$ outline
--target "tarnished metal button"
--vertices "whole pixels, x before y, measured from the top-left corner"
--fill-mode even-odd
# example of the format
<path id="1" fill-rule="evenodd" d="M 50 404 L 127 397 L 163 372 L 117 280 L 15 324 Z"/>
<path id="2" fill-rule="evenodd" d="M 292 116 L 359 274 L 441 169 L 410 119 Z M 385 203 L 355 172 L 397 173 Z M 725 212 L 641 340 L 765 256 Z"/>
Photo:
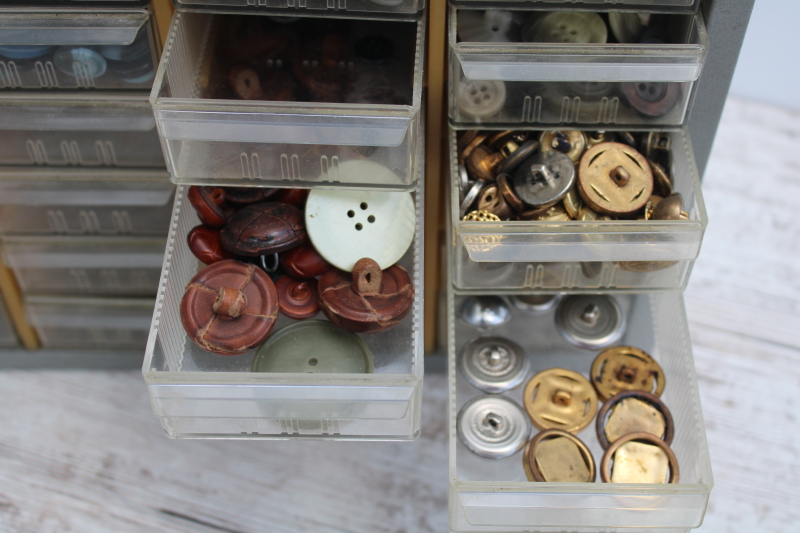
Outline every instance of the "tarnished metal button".
<path id="1" fill-rule="evenodd" d="M 580 348 L 594 350 L 610 346 L 619 340 L 625 332 L 626 326 L 626 319 L 618 302 L 612 297 L 604 295 L 593 295 L 575 295 L 565 298 L 560 304 L 555 317 L 556 327 L 563 337 L 570 343 Z"/>
<path id="2" fill-rule="evenodd" d="M 620 438 L 631 433 L 649 433 L 671 444 L 674 434 L 674 423 L 671 413 L 664 403 L 657 397 L 645 391 L 623 391 L 613 396 L 606 401 L 598 413 L 596 421 L 596 430 L 599 442 L 604 449 Z"/>
<path id="3" fill-rule="evenodd" d="M 481 132 L 477 130 L 467 130 L 462 136 L 458 137 L 457 145 L 458 151 L 458 162 L 463 164 L 476 147 L 482 145 L 488 136 L 488 132 Z"/>
<path id="4" fill-rule="evenodd" d="M 601 461 L 600 470 L 602 482 L 621 483 L 679 483 L 679 467 L 677 459 L 674 453 L 664 441 L 648 433 L 632 433 L 617 440 L 607 449 Z"/>
<path id="5" fill-rule="evenodd" d="M 464 9 L 457 11 L 457 33 L 462 42 L 517 42 L 520 38 L 520 23 L 515 14 L 509 11 L 489 9 L 484 11 Z"/>
<path id="6" fill-rule="evenodd" d="M 466 299 L 462 305 L 460 315 L 461 319 L 466 323 L 476 328 L 483 329 L 499 326 L 508 322 L 511 318 L 511 313 L 506 303 L 502 298 L 495 296 L 473 296 Z"/>
<path id="7" fill-rule="evenodd" d="M 598 405 L 597 395 L 590 382 L 579 373 L 561 368 L 552 368 L 538 373 L 526 384 L 523 395 L 524 406 L 534 426 L 541 430 L 550 429 L 560 429 L 573 433 L 579 432 L 589 424 L 596 414 Z"/>
<path id="8" fill-rule="evenodd" d="M 532 315 L 539 315 L 547 313 L 555 307 L 561 299 L 561 295 L 555 294 L 545 294 L 541 295 L 514 295 L 509 297 L 509 300 L 515 308 Z"/>
<path id="9" fill-rule="evenodd" d="M 530 218 L 530 220 L 550 222 L 570 221 L 572 220 L 561 203 L 545 208 L 544 212 Z"/>
<path id="10" fill-rule="evenodd" d="M 501 219 L 505 219 L 512 215 L 512 209 L 506 202 L 503 196 L 500 194 L 496 185 L 489 185 L 481 191 L 477 205 L 479 211 L 492 213 Z"/>
<path id="11" fill-rule="evenodd" d="M 486 146 L 481 145 L 472 150 L 465 162 L 467 168 L 471 176 L 479 180 L 494 182 L 498 166 L 503 161 L 504 157 L 500 152 L 494 152 Z"/>
<path id="12" fill-rule="evenodd" d="M 606 25 L 602 18 L 595 12 L 565 11 L 563 12 L 533 12 L 522 27 L 522 41 L 533 42 L 566 43 L 607 43 L 608 33 Z"/>
<path id="13" fill-rule="evenodd" d="M 510 390 L 520 385 L 529 371 L 530 364 L 521 347 L 512 341 L 502 337 L 478 337 L 468 342 L 461 350 L 459 357 L 459 367 L 466 380 L 475 387 L 487 393 L 494 394 Z"/>
<path id="14" fill-rule="evenodd" d="M 482 180 L 475 181 L 467 192 L 460 206 L 459 211 L 460 216 L 464 217 L 478 198 L 481 192 L 490 182 Z"/>
<path id="15" fill-rule="evenodd" d="M 557 130 L 555 131 L 546 131 L 542 133 L 539 140 L 541 152 L 559 152 L 565 154 L 573 163 L 577 163 L 581 158 L 586 148 L 587 144 L 586 138 L 584 132 L 573 130 Z"/>
<path id="16" fill-rule="evenodd" d="M 573 219 L 578 220 L 581 210 L 584 206 L 583 200 L 575 187 L 571 187 L 563 199 L 563 206 L 569 216 Z"/>
<path id="17" fill-rule="evenodd" d="M 496 180 L 497 189 L 509 206 L 515 211 L 525 211 L 526 206 L 516 193 L 511 184 L 511 177 L 507 174 L 501 173 L 497 175 Z"/>
<path id="18" fill-rule="evenodd" d="M 661 161 L 663 157 L 668 155 L 671 149 L 671 138 L 669 134 L 664 132 L 654 131 L 642 136 L 641 141 L 641 153 L 648 159 L 659 161 Z"/>
<path id="19" fill-rule="evenodd" d="M 486 120 L 492 118 L 502 110 L 506 100 L 506 87 L 504 82 L 495 80 L 486 80 L 482 81 L 466 79 L 462 79 L 457 90 L 457 100 L 459 109 L 461 113 L 476 120 Z"/>
<path id="20" fill-rule="evenodd" d="M 597 220 L 604 221 L 613 220 L 613 218 L 607 215 L 602 215 L 598 213 L 589 207 L 584 205 L 580 210 L 578 214 L 577 220 L 582 221 L 593 221 Z"/>
<path id="21" fill-rule="evenodd" d="M 579 191 L 584 200 L 591 208 L 600 213 L 615 216 L 632 215 L 644 207 L 653 191 L 653 177 L 647 160 L 633 148 L 621 143 L 601 143 L 586 151 L 580 162 L 577 182 Z"/>
<path id="22" fill-rule="evenodd" d="M 672 82 L 635 82 L 631 83 L 622 83 L 622 90 L 630 105 L 638 112 L 648 117 L 660 117 L 666 114 L 674 108 L 681 95 L 681 84 Z"/>
<path id="23" fill-rule="evenodd" d="M 459 201 L 462 202 L 464 201 L 466 195 L 470 188 L 470 182 L 469 175 L 466 168 L 465 164 L 457 164 L 457 181 L 459 193 Z"/>
<path id="24" fill-rule="evenodd" d="M 495 222 L 501 221 L 500 217 L 492 213 L 486 211 L 474 210 L 469 213 L 462 218 L 463 221 Z"/>
<path id="25" fill-rule="evenodd" d="M 508 156 L 497 166 L 497 173 L 503 173 L 507 174 L 512 172 L 518 168 L 523 162 L 535 154 L 539 148 L 539 142 L 535 140 L 531 140 L 526 142 L 506 155 Z"/>
<path id="26" fill-rule="evenodd" d="M 680 193 L 674 193 L 669 196 L 661 200 L 655 205 L 651 214 L 650 218 L 654 220 L 684 220 L 688 219 L 688 214 L 682 210 L 682 197 Z"/>
<path id="27" fill-rule="evenodd" d="M 501 459 L 515 454 L 525 446 L 530 432 L 530 419 L 518 404 L 501 396 L 482 396 L 471 400 L 462 407 L 457 417 L 457 432 L 460 440 L 470 451 L 482 457 L 492 459 Z"/>
<path id="28" fill-rule="evenodd" d="M 672 181 L 664 167 L 658 163 L 651 160 L 648 160 L 654 179 L 654 194 L 658 195 L 662 197 L 667 197 L 673 193 L 673 188 Z"/>
<path id="29" fill-rule="evenodd" d="M 665 388 L 665 376 L 659 364 L 648 354 L 642 350 L 629 346 L 617 346 L 606 350 L 599 354 L 592 363 L 590 377 L 601 400 L 606 401 L 619 392 L 633 390 L 645 391 L 659 397 Z"/>
<path id="30" fill-rule="evenodd" d="M 515 192 L 523 202 L 535 207 L 544 207 L 553 205 L 563 198 L 575 182 L 575 169 L 574 165 L 567 156 L 559 152 L 541 152 L 524 161 L 516 171 L 514 175 L 513 184 Z"/>
<path id="31" fill-rule="evenodd" d="M 557 429 L 549 429 L 541 432 L 535 436 L 526 447 L 526 452 L 523 461 L 527 460 L 528 466 L 527 470 L 534 481 L 543 482 L 559 482 L 570 483 L 591 482 L 595 481 L 596 475 L 595 461 L 587 446 L 579 439 L 570 433 Z"/>
<path id="32" fill-rule="evenodd" d="M 594 131 L 585 133 L 586 141 L 586 145 L 587 149 L 604 142 L 609 142 L 613 141 L 614 137 L 613 133 L 602 131 Z"/>

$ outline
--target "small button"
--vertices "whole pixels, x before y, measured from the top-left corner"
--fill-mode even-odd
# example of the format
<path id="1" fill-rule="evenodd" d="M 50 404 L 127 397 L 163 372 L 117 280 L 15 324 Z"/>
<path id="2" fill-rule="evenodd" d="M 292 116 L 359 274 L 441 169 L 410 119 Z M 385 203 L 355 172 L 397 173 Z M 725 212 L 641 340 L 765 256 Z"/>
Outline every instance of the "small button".
<path id="1" fill-rule="evenodd" d="M 333 190 L 313 189 L 309 195 L 306 203 L 305 222 L 310 239 L 319 254 L 332 265 L 349 273 L 357 261 L 367 254 L 384 270 L 401 260 L 413 241 L 416 228 L 416 215 L 414 202 L 411 193 L 355 190 Z"/>
<path id="2" fill-rule="evenodd" d="M 600 398 L 604 402 L 616 394 L 623 391 L 637 390 L 648 392 L 659 397 L 665 388 L 665 376 L 659 364 L 648 354 L 642 350 L 631 346 L 618 346 L 605 350 L 596 357 L 592 364 L 590 377 Z"/>
<path id="3" fill-rule="evenodd" d="M 468 342 L 462 349 L 459 356 L 459 367 L 466 380 L 475 387 L 487 393 L 494 394 L 510 390 L 520 385 L 528 372 L 530 364 L 521 347 L 515 343 L 502 337 L 478 337 Z"/>
<path id="4" fill-rule="evenodd" d="M 495 181 L 495 177 L 498 166 L 503 161 L 504 157 L 500 152 L 494 152 L 486 146 L 477 146 L 470 154 L 465 163 L 470 175 L 476 179 L 491 182 Z"/>
<path id="5" fill-rule="evenodd" d="M 660 117 L 665 115 L 674 108 L 681 95 L 681 85 L 673 82 L 636 82 L 632 83 L 622 83 L 622 90 L 630 105 L 638 112 L 648 117 Z"/>
<path id="6" fill-rule="evenodd" d="M 298 279 L 308 279 L 315 278 L 324 274 L 333 268 L 329 263 L 322 258 L 310 242 L 304 244 L 280 254 L 280 265 L 286 274 Z"/>
<path id="7" fill-rule="evenodd" d="M 604 449 L 620 438 L 631 433 L 649 433 L 671 444 L 674 434 L 674 423 L 671 413 L 664 403 L 657 397 L 645 391 L 623 391 L 608 399 L 598 413 L 596 424 L 596 430 L 599 442 Z"/>
<path id="8" fill-rule="evenodd" d="M 633 148 L 621 143 L 601 143 L 586 151 L 580 161 L 577 183 L 579 192 L 586 203 L 598 213 L 614 216 L 624 216 L 631 215 L 643 208 L 650 197 L 653 189 L 653 177 L 647 160 Z"/>
<path id="9" fill-rule="evenodd" d="M 490 183 L 483 180 L 476 180 L 467 192 L 460 206 L 459 213 L 462 218 L 466 215 L 472 205 L 475 203 L 483 189 Z"/>
<path id="10" fill-rule="evenodd" d="M 535 207 L 551 206 L 563 198 L 575 182 L 575 169 L 574 165 L 567 156 L 559 152 L 541 152 L 526 160 L 515 172 L 513 182 L 514 190 L 523 202 Z"/>
<path id="11" fill-rule="evenodd" d="M 605 22 L 597 13 L 589 12 L 567 11 L 561 12 L 532 13 L 522 27 L 522 40 L 527 42 L 572 43 L 580 44 L 587 43 L 594 43 L 603 44 L 607 42 L 608 32 Z"/>
<path id="12" fill-rule="evenodd" d="M 569 130 L 563 131 L 546 131 L 542 133 L 539 140 L 541 152 L 559 152 L 565 154 L 573 163 L 577 163 L 581 158 L 586 148 L 587 143 L 585 134 L 581 131 Z"/>
<path id="13" fill-rule="evenodd" d="M 225 226 L 229 215 L 225 201 L 225 190 L 222 188 L 191 186 L 188 191 L 187 198 L 202 222 L 207 225 L 216 228 L 221 228 Z"/>
<path id="14" fill-rule="evenodd" d="M 468 42 L 517 42 L 520 38 L 520 24 L 513 12 L 501 10 L 487 10 L 483 11 L 464 9 L 457 10 L 457 34 L 461 41 Z"/>
<path id="15" fill-rule="evenodd" d="M 467 79 L 463 79 L 459 82 L 457 102 L 461 113 L 470 118 L 481 121 L 490 119 L 496 115 L 502 110 L 506 100 L 506 86 L 502 81 L 490 80 L 480 81 Z"/>
<path id="16" fill-rule="evenodd" d="M 559 429 L 573 433 L 579 432 L 591 422 L 597 411 L 597 395 L 590 382 L 579 373 L 561 368 L 552 368 L 538 373 L 526 384 L 523 395 L 524 406 L 534 426 L 541 430 L 552 429 Z"/>
<path id="17" fill-rule="evenodd" d="M 459 438 L 465 447 L 477 455 L 490 459 L 500 459 L 511 456 L 521 450 L 526 444 L 530 431 L 530 419 L 518 404 L 501 396 L 483 396 L 472 399 L 461 408 L 457 418 L 457 431 Z"/>
<path id="18" fill-rule="evenodd" d="M 235 255 L 224 249 L 220 241 L 220 230 L 206 225 L 200 225 L 193 228 L 187 236 L 187 243 L 190 250 L 194 256 L 207 265 L 212 264 L 227 259 L 234 259 Z"/>
<path id="19" fill-rule="evenodd" d="M 524 211 L 526 207 L 525 203 L 521 200 L 514 190 L 511 183 L 513 179 L 507 174 L 501 173 L 496 176 L 497 191 L 501 194 L 508 205 L 515 211 Z"/>
<path id="20" fill-rule="evenodd" d="M 526 447 L 527 452 L 522 460 L 527 461 L 526 475 L 529 471 L 533 481 L 544 482 L 583 483 L 594 482 L 596 477 L 596 470 L 594 458 L 588 448 L 580 439 L 568 432 L 557 429 L 549 429 L 541 432 L 534 437 Z"/>
<path id="21" fill-rule="evenodd" d="M 540 315 L 545 314 L 554 308 L 561 299 L 561 295 L 556 294 L 554 295 L 514 295 L 509 297 L 509 300 L 515 308 L 532 315 Z"/>
<path id="22" fill-rule="evenodd" d="M 497 166 L 497 173 L 509 174 L 513 172 L 526 160 L 533 156 L 539 149 L 539 142 L 535 140 L 531 140 L 526 142 L 517 148 L 510 151 L 503 161 Z"/>
<path id="23" fill-rule="evenodd" d="M 470 212 L 462 218 L 462 221 L 494 222 L 500 222 L 501 218 L 494 214 L 487 211 L 475 210 Z"/>
<path id="24" fill-rule="evenodd" d="M 651 220 L 684 220 L 688 219 L 688 214 L 682 210 L 682 195 L 679 193 L 674 193 L 666 198 L 660 200 L 654 207 L 650 216 Z"/>
<path id="25" fill-rule="evenodd" d="M 221 241 L 226 250 L 238 255 L 254 257 L 282 252 L 300 245 L 307 241 L 308 237 L 303 219 L 303 213 L 297 208 L 291 205 L 274 202 L 264 202 L 243 207 L 231 215 L 226 226 L 221 230 Z"/>
<path id="26" fill-rule="evenodd" d="M 662 158 L 669 155 L 671 148 L 671 136 L 667 133 L 652 131 L 641 137 L 641 153 L 648 159 L 657 161 L 661 161 Z"/>
<path id="27" fill-rule="evenodd" d="M 607 449 L 601 461 L 600 470 L 602 482 L 621 483 L 678 483 L 680 478 L 678 461 L 674 453 L 666 443 L 660 439 L 647 433 L 632 433 L 617 440 Z"/>
<path id="28" fill-rule="evenodd" d="M 463 164 L 475 148 L 483 144 L 488 137 L 488 132 L 481 132 L 477 130 L 467 130 L 462 136 L 458 137 L 458 163 Z"/>
<path id="29" fill-rule="evenodd" d="M 319 311 L 319 302 L 317 280 L 313 279 L 300 280 L 284 275 L 279 278 L 275 283 L 280 311 L 289 318 L 300 320 L 314 317 Z"/>
<path id="30" fill-rule="evenodd" d="M 574 295 L 566 298 L 562 301 L 556 313 L 555 321 L 558 331 L 568 342 L 577 347 L 592 350 L 603 348 L 616 343 L 624 334 L 626 327 L 625 317 L 619 304 L 614 298 L 604 295 Z"/>
<path id="31" fill-rule="evenodd" d="M 511 317 L 510 311 L 506 303 L 502 298 L 495 296 L 474 296 L 466 299 L 462 305 L 460 315 L 462 320 L 466 323 L 474 327 L 481 329 L 485 329 L 502 325 L 510 321 Z"/>
<path id="32" fill-rule="evenodd" d="M 489 185 L 483 189 L 477 203 L 478 210 L 488 212 L 493 214 L 502 220 L 510 217 L 513 212 L 511 208 L 506 202 L 503 196 L 500 194 L 496 185 Z"/>

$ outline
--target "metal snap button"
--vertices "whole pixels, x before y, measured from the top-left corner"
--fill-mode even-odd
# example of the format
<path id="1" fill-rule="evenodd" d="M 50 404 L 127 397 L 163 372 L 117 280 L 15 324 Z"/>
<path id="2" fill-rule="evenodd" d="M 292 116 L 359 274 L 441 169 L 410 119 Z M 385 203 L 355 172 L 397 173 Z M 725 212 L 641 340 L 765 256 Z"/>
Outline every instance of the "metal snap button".
<path id="1" fill-rule="evenodd" d="M 587 379 L 577 372 L 561 368 L 552 368 L 538 373 L 529 380 L 524 389 L 523 398 L 525 408 L 534 426 L 541 430 L 552 429 L 559 429 L 573 433 L 579 432 L 589 424 L 597 412 L 597 394 Z"/>
<path id="2" fill-rule="evenodd" d="M 487 120 L 495 116 L 502 110 L 506 100 L 506 87 L 504 82 L 495 80 L 488 80 L 482 81 L 466 79 L 462 79 L 459 83 L 457 98 L 459 109 L 463 115 L 476 120 Z"/>
<path id="3" fill-rule="evenodd" d="M 585 202 L 593 209 L 599 213 L 615 216 L 631 215 L 643 208 L 650 197 L 653 189 L 653 177 L 647 160 L 633 148 L 621 143 L 601 143 L 586 151 L 580 161 L 577 183 L 579 191 Z"/>
<path id="4" fill-rule="evenodd" d="M 555 294 L 546 294 L 542 295 L 514 295 L 509 297 L 510 301 L 515 308 L 532 315 L 539 315 L 547 313 L 555 307 L 561 299 L 561 295 Z"/>
<path id="5" fill-rule="evenodd" d="M 474 327 L 481 329 L 485 329 L 502 325 L 511 320 L 511 314 L 509 308 L 502 298 L 495 296 L 474 296 L 466 299 L 462 305 L 460 315 L 461 319 L 466 323 Z"/>
<path id="6" fill-rule="evenodd" d="M 457 433 L 464 446 L 477 455 L 490 459 L 500 459 L 511 456 L 521 450 L 526 444 L 530 431 L 530 420 L 521 407 L 514 402 L 501 396 L 483 396 L 472 399 L 461 408 L 457 418 Z"/>
<path id="7" fill-rule="evenodd" d="M 587 446 L 579 439 L 570 433 L 557 429 L 550 429 L 539 433 L 528 443 L 523 459 L 527 464 L 526 475 L 529 471 L 533 481 L 542 482 L 562 482 L 567 483 L 594 482 L 596 477 L 595 461 Z"/>
<path id="8" fill-rule="evenodd" d="M 623 391 L 613 396 L 607 400 L 599 411 L 596 421 L 596 430 L 599 442 L 604 449 L 623 436 L 633 433 L 649 433 L 671 445 L 674 434 L 674 423 L 671 413 L 664 403 L 657 397 L 645 391 Z"/>
<path id="9" fill-rule="evenodd" d="M 576 347 L 593 350 L 610 346 L 619 340 L 625 332 L 626 324 L 625 317 L 619 304 L 614 298 L 604 295 L 574 295 L 566 298 L 561 302 L 556 312 L 555 323 L 558 330 L 567 341 Z"/>
<path id="10" fill-rule="evenodd" d="M 629 103 L 635 110 L 644 115 L 650 117 L 660 117 L 666 115 L 675 106 L 681 95 L 681 88 L 680 84 L 671 82 L 637 82 L 633 83 L 622 83 L 622 90 Z"/>
<path id="11" fill-rule="evenodd" d="M 648 433 L 632 433 L 617 440 L 607 449 L 601 461 L 600 470 L 602 482 L 621 483 L 679 483 L 679 466 L 676 456 L 669 446 L 662 440 Z"/>
<path id="12" fill-rule="evenodd" d="M 540 152 L 523 162 L 514 174 L 513 184 L 515 192 L 523 202 L 535 207 L 545 207 L 554 205 L 565 196 L 575 181 L 575 169 L 574 165 L 567 156 L 559 152 Z"/>
<path id="13" fill-rule="evenodd" d="M 406 252 L 413 241 L 416 229 L 416 211 L 411 193 L 332 189 L 328 190 L 315 189 L 308 196 L 305 212 L 305 223 L 311 242 L 322 257 L 330 264 L 349 273 L 357 261 L 363 258 L 366 253 L 384 270 L 398 262 Z"/>
<path id="14" fill-rule="evenodd" d="M 515 388 L 521 384 L 529 370 L 530 364 L 521 347 L 515 343 L 502 337 L 478 337 L 468 342 L 462 349 L 459 356 L 459 367 L 466 380 L 475 387 L 485 392 L 492 394 L 500 393 Z"/>
<path id="15" fill-rule="evenodd" d="M 559 152 L 565 154 L 573 163 L 577 163 L 580 159 L 586 148 L 587 143 L 585 134 L 580 131 L 570 130 L 562 131 L 546 131 L 542 133 L 539 140 L 541 152 Z"/>
<path id="16" fill-rule="evenodd" d="M 529 42 L 568 43 L 595 43 L 602 44 L 607 42 L 608 32 L 606 25 L 602 18 L 596 13 L 590 12 L 567 11 L 561 12 L 532 13 L 522 27 L 522 40 Z"/>
<path id="17" fill-rule="evenodd" d="M 517 16 L 509 11 L 489 9 L 484 11 L 464 9 L 457 11 L 457 34 L 461 41 L 470 42 L 517 42 L 520 38 L 520 23 Z"/>
<path id="18" fill-rule="evenodd" d="M 665 388 L 665 376 L 659 364 L 648 354 L 642 350 L 629 346 L 617 346 L 606 350 L 599 354 L 592 363 L 590 377 L 600 398 L 604 402 L 621 391 L 637 390 L 648 392 L 659 397 Z"/>

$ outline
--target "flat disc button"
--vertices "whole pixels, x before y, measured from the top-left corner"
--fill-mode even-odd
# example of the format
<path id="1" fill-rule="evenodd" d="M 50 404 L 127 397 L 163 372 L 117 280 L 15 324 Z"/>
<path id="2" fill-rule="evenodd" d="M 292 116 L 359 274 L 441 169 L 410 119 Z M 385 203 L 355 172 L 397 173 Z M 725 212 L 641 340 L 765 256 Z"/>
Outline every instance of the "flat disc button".
<path id="1" fill-rule="evenodd" d="M 522 383 L 529 369 L 529 362 L 520 346 L 510 340 L 500 337 L 479 337 L 470 341 L 462 348 L 459 358 L 459 366 L 464 376 L 470 384 L 487 393 L 500 393 L 514 388 Z"/>
<path id="2" fill-rule="evenodd" d="M 555 317 L 557 329 L 566 340 L 577 347 L 592 350 L 604 348 L 617 342 L 625 332 L 626 320 L 619 303 L 613 298 L 605 295 L 576 295 L 565 298 L 560 304 Z"/>
<path id="3" fill-rule="evenodd" d="M 501 396 L 483 396 L 474 399 L 463 406 L 457 418 L 457 433 L 462 443 L 471 451 L 477 455 L 491 459 L 501 459 L 512 455 L 524 447 L 530 433 L 530 419 L 518 404 Z"/>
<path id="4" fill-rule="evenodd" d="M 568 130 L 566 131 L 546 131 L 542 133 L 539 140 L 540 148 L 541 152 L 551 152 L 555 151 L 563 153 L 568 156 L 573 163 L 578 163 L 586 148 L 587 144 L 587 138 L 583 132 L 574 130 Z"/>
<path id="5" fill-rule="evenodd" d="M 664 403 L 657 397 L 645 391 L 623 391 L 606 400 L 597 415 L 596 424 L 596 432 L 601 445 L 605 450 L 614 442 L 623 436 L 633 433 L 649 433 L 671 445 L 674 434 L 674 423 L 672 415 Z"/>
<path id="6" fill-rule="evenodd" d="M 577 433 L 586 427 L 592 420 L 597 411 L 598 402 L 597 395 L 590 382 L 579 373 L 561 368 L 551 368 L 537 374 L 526 384 L 523 395 L 525 408 L 534 426 L 541 430 L 552 429 L 559 429 L 572 433 Z"/>
<path id="7" fill-rule="evenodd" d="M 505 84 L 501 81 L 493 81 L 491 80 L 481 81 L 466 79 L 462 79 L 459 84 L 458 91 L 458 105 L 461 112 L 465 115 L 474 119 L 481 120 L 489 119 L 493 117 L 502 110 L 506 100 L 506 89 Z"/>
<path id="8" fill-rule="evenodd" d="M 604 402 L 621 391 L 637 390 L 649 392 L 655 396 L 660 396 L 665 386 L 665 379 L 663 371 L 659 364 L 648 354 L 642 350 L 629 346 L 617 346 L 606 350 L 599 354 L 592 364 L 590 377 L 600 399 Z"/>
<path id="9" fill-rule="evenodd" d="M 597 13 L 589 12 L 566 11 L 561 12 L 533 13 L 528 19 L 522 29 L 522 41 L 535 42 L 564 43 L 595 43 L 602 44 L 607 42 L 608 32 L 605 22 Z"/>
<path id="10" fill-rule="evenodd" d="M 542 152 L 533 156 L 521 164 L 515 172 L 513 182 L 514 190 L 522 201 L 534 207 L 545 207 L 555 204 L 565 196 L 575 181 L 575 167 L 569 157 L 559 152 Z"/>
<path id="11" fill-rule="evenodd" d="M 596 477 L 596 471 L 594 459 L 586 445 L 579 439 L 570 433 L 556 429 L 550 429 L 537 434 L 530 442 L 526 448 L 526 454 L 522 461 L 527 461 L 528 465 L 525 469 L 532 481 L 545 482 L 594 482 Z"/>
<path id="12" fill-rule="evenodd" d="M 580 193 L 586 203 L 598 213 L 614 216 L 632 215 L 644 207 L 653 192 L 653 176 L 648 162 L 638 151 L 624 144 L 611 142 L 596 145 L 585 152 L 580 161 L 577 184 Z"/>

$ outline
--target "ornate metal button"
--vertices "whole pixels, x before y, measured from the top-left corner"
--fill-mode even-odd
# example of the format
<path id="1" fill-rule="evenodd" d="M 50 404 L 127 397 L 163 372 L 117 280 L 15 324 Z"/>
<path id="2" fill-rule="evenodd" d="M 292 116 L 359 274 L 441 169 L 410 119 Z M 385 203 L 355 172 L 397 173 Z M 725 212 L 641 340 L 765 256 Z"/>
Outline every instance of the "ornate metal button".
<path id="1" fill-rule="evenodd" d="M 511 317 L 510 310 L 502 298 L 495 296 L 473 296 L 466 299 L 462 305 L 460 315 L 461 319 L 466 323 L 474 327 L 481 329 L 485 329 L 502 325 L 510 321 Z"/>
<path id="2" fill-rule="evenodd" d="M 559 429 L 573 433 L 579 432 L 589 424 L 597 412 L 597 395 L 588 380 L 579 373 L 561 368 L 552 368 L 538 373 L 526 384 L 523 395 L 524 406 L 534 426 L 541 430 L 552 429 Z"/>
<path id="3" fill-rule="evenodd" d="M 617 440 L 607 449 L 601 461 L 600 470 L 602 481 L 616 483 L 679 483 L 679 467 L 677 459 L 674 453 L 664 441 L 648 433 L 632 433 Z"/>
<path id="4" fill-rule="evenodd" d="M 594 459 L 587 446 L 579 439 L 570 433 L 557 429 L 551 429 L 540 432 L 532 439 L 526 448 L 527 452 L 523 460 L 527 460 L 528 466 L 525 472 L 529 471 L 534 481 L 541 482 L 562 482 L 567 483 L 594 482 L 596 477 L 596 471 Z"/>
<path id="5" fill-rule="evenodd" d="M 579 348 L 594 350 L 609 346 L 617 342 L 625 332 L 626 326 L 626 320 L 619 303 L 612 297 L 604 295 L 573 295 L 562 300 L 556 313 L 555 320 L 557 329 L 568 342 Z"/>
<path id="6" fill-rule="evenodd" d="M 302 279 L 306 279 L 315 278 L 324 274 L 333 268 L 316 250 L 311 243 L 306 243 L 280 254 L 280 265 L 287 274 L 295 278 Z"/>
<path id="7" fill-rule="evenodd" d="M 496 185 L 489 185 L 482 190 L 478 200 L 477 206 L 479 211 L 488 212 L 493 214 L 501 219 L 505 219 L 511 216 L 513 212 L 511 208 L 506 202 L 503 196 L 500 194 Z"/>
<path id="8" fill-rule="evenodd" d="M 606 350 L 599 354 L 592 363 L 590 377 L 600 398 L 604 402 L 619 392 L 633 390 L 649 392 L 656 396 L 660 396 L 665 386 L 665 376 L 659 364 L 648 354 L 642 350 L 629 346 L 617 346 Z"/>
<path id="9" fill-rule="evenodd" d="M 573 163 L 577 163 L 586 149 L 587 141 L 584 133 L 580 131 L 570 130 L 545 131 L 541 134 L 539 142 L 541 152 L 559 152 L 565 154 Z"/>
<path id="10" fill-rule="evenodd" d="M 542 295 L 515 295 L 508 297 L 514 307 L 531 315 L 539 315 L 547 313 L 555 307 L 561 299 L 561 295 L 555 294 L 546 294 Z"/>
<path id="11" fill-rule="evenodd" d="M 644 207 L 653 191 L 653 177 L 647 160 L 633 148 L 620 143 L 603 143 L 590 148 L 581 158 L 577 182 L 579 191 L 585 202 L 593 209 L 599 213 L 615 216 L 632 215 Z"/>
<path id="12" fill-rule="evenodd" d="M 649 433 L 671 444 L 674 434 L 674 423 L 671 413 L 664 403 L 657 397 L 645 391 L 623 391 L 613 396 L 606 401 L 598 413 L 596 421 L 596 430 L 599 442 L 604 449 L 620 438 L 631 433 Z"/>
<path id="13" fill-rule="evenodd" d="M 522 41 L 533 42 L 566 43 L 597 43 L 602 44 L 607 42 L 608 34 L 606 24 L 598 14 L 591 12 L 566 11 L 560 12 L 532 13 L 522 28 Z"/>
<path id="14" fill-rule="evenodd" d="M 457 95 L 457 101 L 460 112 L 464 115 L 479 121 L 491 119 L 503 109 L 506 99 L 506 87 L 504 82 L 493 80 L 480 81 L 467 79 L 462 79 L 459 83 Z"/>
<path id="15" fill-rule="evenodd" d="M 517 42 L 520 38 L 520 24 L 515 14 L 509 11 L 491 9 L 483 11 L 465 9 L 457 11 L 457 33 L 462 42 Z"/>
<path id="16" fill-rule="evenodd" d="M 665 82 L 635 82 L 635 83 L 622 83 L 622 91 L 633 109 L 648 117 L 660 117 L 665 115 L 674 108 L 681 95 L 681 86 L 679 83 Z"/>
<path id="17" fill-rule="evenodd" d="M 190 250 L 198 259 L 207 265 L 227 259 L 234 259 L 235 256 L 222 247 L 220 240 L 220 230 L 206 225 L 199 225 L 192 229 L 187 236 L 187 243 Z"/>
<path id="18" fill-rule="evenodd" d="M 482 211 L 476 210 L 470 212 L 461 219 L 464 221 L 469 221 L 492 222 L 497 222 L 501 221 L 500 217 L 494 214 L 487 211 Z"/>
<path id="19" fill-rule="evenodd" d="M 525 446 L 530 432 L 530 420 L 521 407 L 512 401 L 501 396 L 483 396 L 472 399 L 461 408 L 457 418 L 457 431 L 459 438 L 467 449 L 482 457 L 492 459 L 501 459 L 515 454 Z"/>
<path id="20" fill-rule="evenodd" d="M 478 198 L 481 192 L 490 182 L 481 180 L 475 181 L 467 192 L 460 206 L 459 211 L 461 217 L 464 217 Z"/>
<path id="21" fill-rule="evenodd" d="M 286 275 L 279 278 L 275 283 L 279 306 L 281 312 L 288 317 L 298 320 L 312 318 L 319 312 L 319 300 L 317 283 L 317 279 L 298 280 Z"/>
<path id="22" fill-rule="evenodd" d="M 521 164 L 515 173 L 513 182 L 515 192 L 523 202 L 535 207 L 544 207 L 551 206 L 563 198 L 575 182 L 575 169 L 574 165 L 567 156 L 559 152 L 542 152 L 533 156 Z"/>
<path id="23" fill-rule="evenodd" d="M 459 367 L 466 380 L 475 387 L 487 393 L 494 394 L 513 389 L 521 384 L 529 370 L 530 364 L 521 347 L 510 340 L 500 337 L 478 337 L 468 342 L 461 350 L 459 357 Z"/>
<path id="24" fill-rule="evenodd" d="M 231 216 L 221 234 L 222 245 L 229 251 L 238 255 L 254 257 L 276 253 L 290 249 L 306 242 L 308 237 L 303 221 L 303 213 L 294 206 L 273 202 L 265 202 L 258 204 L 251 204 L 240 209 Z"/>

